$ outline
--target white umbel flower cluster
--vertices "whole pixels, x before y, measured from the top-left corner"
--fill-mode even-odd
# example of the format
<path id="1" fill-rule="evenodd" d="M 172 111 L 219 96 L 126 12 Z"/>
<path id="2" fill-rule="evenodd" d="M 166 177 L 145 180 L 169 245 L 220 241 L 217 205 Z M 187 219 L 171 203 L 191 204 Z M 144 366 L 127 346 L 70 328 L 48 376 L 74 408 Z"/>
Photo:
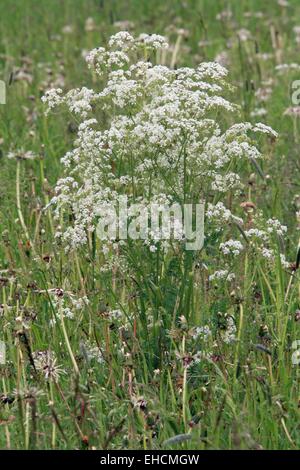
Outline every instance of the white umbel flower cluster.
<path id="1" fill-rule="evenodd" d="M 220 270 L 216 271 L 208 277 L 210 281 L 215 281 L 224 280 L 228 282 L 230 282 L 234 280 L 235 278 L 235 274 L 233 273 L 231 273 L 226 269 L 222 270 Z"/>
<path id="2" fill-rule="evenodd" d="M 267 222 L 268 230 L 267 228 L 268 233 L 275 233 L 279 236 L 281 236 L 281 237 L 285 235 L 287 231 L 287 227 L 286 226 L 281 224 L 280 221 L 274 218 L 267 220 Z"/>
<path id="3" fill-rule="evenodd" d="M 228 315 L 224 318 L 226 318 L 226 328 L 223 330 L 221 330 L 221 337 L 225 344 L 230 344 L 236 341 L 236 332 L 237 330 L 234 319 L 230 316 Z"/>
<path id="4" fill-rule="evenodd" d="M 236 256 L 240 254 L 243 249 L 243 246 L 241 242 L 240 241 L 232 239 L 220 244 L 220 248 L 223 254 L 226 255 L 231 255 Z"/>

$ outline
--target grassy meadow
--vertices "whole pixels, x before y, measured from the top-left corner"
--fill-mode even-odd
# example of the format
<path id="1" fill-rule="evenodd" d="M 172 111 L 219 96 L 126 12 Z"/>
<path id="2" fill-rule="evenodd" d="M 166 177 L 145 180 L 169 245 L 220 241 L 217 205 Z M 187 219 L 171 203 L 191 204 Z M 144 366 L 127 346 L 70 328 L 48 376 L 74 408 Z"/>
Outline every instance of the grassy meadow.
<path id="1" fill-rule="evenodd" d="M 6 0 L 0 2 L 0 79 L 6 83 L 6 104 L 0 104 L 0 338 L 6 349 L 6 362 L 0 365 L 0 449 L 143 449 L 252 449 L 298 449 L 300 444 L 300 380 L 296 340 L 300 340 L 300 312 L 299 241 L 300 213 L 299 104 L 292 101 L 295 80 L 300 80 L 300 5 L 298 1 L 254 0 L 117 0 Z M 235 171 L 243 183 L 236 189 L 221 192 L 198 180 L 197 170 L 183 158 L 183 199 L 201 194 L 207 205 L 221 202 L 236 215 L 214 222 L 206 216 L 204 248 L 188 252 L 179 244 L 166 248 L 159 244 L 152 250 L 133 240 L 104 252 L 94 232 L 88 232 L 86 243 L 66 250 L 62 236 L 73 225 L 77 214 L 67 209 L 57 215 L 51 203 L 57 182 L 65 172 L 61 158 L 74 147 L 81 121 L 74 112 L 56 109 L 47 114 L 41 98 L 50 88 L 60 88 L 65 93 L 79 86 L 101 91 L 101 79 L 87 67 L 84 58 L 89 50 L 106 46 L 111 35 L 125 29 L 135 37 L 142 33 L 166 36 L 170 45 L 164 57 L 164 65 L 175 71 L 187 67 L 194 69 L 202 62 L 218 62 L 228 70 L 227 80 L 232 86 L 223 96 L 240 108 L 232 113 L 212 110 L 207 116 L 218 122 L 222 132 L 237 122 L 263 123 L 276 131 L 279 136 L 252 135 L 250 144 L 258 147 L 264 157 L 230 161 L 224 172 Z M 135 199 L 146 194 L 148 187 L 119 146 L 113 155 L 112 172 L 130 176 L 122 191 Z M 182 170 L 165 171 L 158 167 L 154 177 L 176 192 Z M 117 105 L 107 108 L 92 110 L 105 130 L 117 114 Z M 226 243 L 233 238 L 243 246 L 239 254 L 226 256 Z M 121 114 L 133 120 L 147 98 L 143 97 L 136 109 L 123 108 Z M 141 160 L 153 158 L 145 145 L 141 145 Z M 224 280 L 224 270 L 232 274 Z M 80 169 L 74 178 L 80 181 Z"/>

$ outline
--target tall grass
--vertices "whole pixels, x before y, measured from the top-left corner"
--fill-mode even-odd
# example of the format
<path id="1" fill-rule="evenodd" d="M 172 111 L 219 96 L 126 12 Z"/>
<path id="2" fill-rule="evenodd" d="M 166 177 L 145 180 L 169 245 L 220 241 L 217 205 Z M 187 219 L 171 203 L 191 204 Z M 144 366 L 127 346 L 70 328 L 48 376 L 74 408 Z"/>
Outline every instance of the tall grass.
<path id="1" fill-rule="evenodd" d="M 251 1 L 231 2 L 232 19 L 216 20 L 216 16 L 227 7 L 228 2 L 203 0 L 179 1 L 51 1 L 22 0 L 22 8 L 12 0 L 0 4 L 0 78 L 7 82 L 7 105 L 0 105 L 0 221 L 1 235 L 0 258 L 0 338 L 6 345 L 7 363 L 0 366 L 0 449 L 11 449 L 294 449 L 299 447 L 299 367 L 292 364 L 293 342 L 299 338 L 299 275 L 296 264 L 298 243 L 297 194 L 299 190 L 298 121 L 283 114 L 291 104 L 291 82 L 298 78 L 299 71 L 292 70 L 282 75 L 275 73 L 275 65 L 298 62 L 298 47 L 293 30 L 300 20 L 300 10 L 297 0 L 290 0 L 288 8 Z M 52 84 L 64 80 L 63 88 L 96 85 L 87 70 L 81 52 L 106 43 L 110 35 L 117 30 L 116 21 L 133 21 L 135 32 L 153 32 L 169 35 L 173 45 L 178 37 L 173 26 L 187 30 L 179 47 L 176 66 L 193 66 L 226 51 L 229 61 L 230 80 L 236 85 L 235 102 L 242 105 L 242 120 L 262 120 L 276 129 L 280 139 L 264 148 L 266 157 L 259 167 L 249 161 L 241 171 L 250 175 L 239 203 L 252 201 L 265 218 L 278 218 L 289 227 L 284 247 L 280 237 L 273 242 L 278 247 L 273 267 L 258 252 L 254 253 L 245 241 L 246 250 L 235 268 L 237 279 L 232 283 L 210 283 L 207 273 L 218 269 L 220 261 L 218 246 L 211 240 L 201 253 L 177 252 L 170 256 L 137 249 L 133 242 L 128 243 L 126 257 L 134 276 L 127 277 L 125 271 L 103 270 L 105 260 L 97 248 L 99 241 L 91 237 L 88 245 L 67 255 L 54 236 L 57 224 L 48 205 L 62 170 L 60 159 L 71 147 L 78 124 L 72 115 L 59 115 L 46 119 L 40 98 Z M 204 344 L 195 342 L 190 334 L 194 327 L 209 325 L 213 333 Z M 228 345 L 221 340 L 224 324 L 231 315 L 235 321 L 235 341 Z M 71 320 L 63 309 L 73 308 L 72 300 L 86 298 L 90 301 L 84 302 Z M 272 96 L 267 102 L 259 103 L 255 90 L 271 86 Z M 246 41 L 237 39 L 237 30 L 247 28 L 253 37 Z M 85 19 L 94 17 L 95 31 L 84 31 Z M 283 248 L 291 266 L 285 268 L 279 259 Z M 252 114 L 261 106 L 267 110 L 262 119 Z M 19 151 L 17 159 L 7 160 L 8 151 Z M 33 160 L 25 158 L 30 149 L 40 158 Z M 205 358 L 194 360 L 200 348 L 205 352 Z M 244 15 L 263 11 L 263 18 Z M 61 31 L 67 25 L 72 25 L 71 32 Z M 233 229 L 239 237 L 240 231 L 237 225 Z M 71 221 L 61 220 L 64 228 Z"/>

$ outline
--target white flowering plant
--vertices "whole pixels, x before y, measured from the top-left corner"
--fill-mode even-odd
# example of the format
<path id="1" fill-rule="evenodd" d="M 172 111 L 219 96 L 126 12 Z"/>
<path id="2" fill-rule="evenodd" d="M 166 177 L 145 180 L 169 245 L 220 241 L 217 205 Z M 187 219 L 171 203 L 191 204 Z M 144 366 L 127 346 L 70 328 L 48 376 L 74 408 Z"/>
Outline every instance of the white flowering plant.
<path id="1" fill-rule="evenodd" d="M 202 63 L 196 68 L 183 67 L 175 70 L 156 62 L 164 61 L 168 44 L 162 36 L 141 34 L 137 39 L 127 32 L 120 32 L 110 38 L 107 49 L 101 47 L 93 50 L 85 57 L 98 82 L 97 91 L 85 88 L 71 90 L 64 96 L 61 89 L 49 90 L 42 99 L 48 106 L 48 111 L 59 105 L 66 106 L 78 121 L 78 132 L 74 147 L 62 159 L 66 175 L 58 181 L 55 196 L 51 201 L 56 207 L 56 214 L 62 221 L 62 214 L 72 213 L 74 223 L 58 230 L 57 236 L 62 238 L 68 251 L 88 242 L 105 205 L 113 203 L 120 194 L 128 196 L 130 202 L 145 204 L 154 201 L 162 202 L 211 201 L 208 206 L 206 236 L 210 235 L 211 225 L 215 233 L 231 220 L 241 223 L 224 205 L 226 198 L 239 195 L 243 189 L 242 168 L 262 158 L 254 139 L 257 133 L 268 135 L 272 139 L 276 138 L 276 132 L 264 124 L 236 123 L 224 128 L 224 112 L 231 123 L 239 108 L 224 97 L 232 88 L 226 80 L 228 71 L 217 63 Z M 240 241 L 228 240 L 220 246 L 220 252 L 238 254 L 243 248 Z M 105 252 L 109 251 L 110 240 L 104 247 Z"/>
<path id="2" fill-rule="evenodd" d="M 189 311 L 189 291 L 195 289 L 201 297 L 204 292 L 195 269 L 199 264 L 207 270 L 207 282 L 221 288 L 225 283 L 228 289 L 240 289 L 241 267 L 240 256 L 252 261 L 254 278 L 258 275 L 256 261 L 258 255 L 269 266 L 275 265 L 278 258 L 283 268 L 289 267 L 283 252 L 283 239 L 286 229 L 278 220 L 265 220 L 262 213 L 252 214 L 255 205 L 252 201 L 244 202 L 250 172 L 254 168 L 263 173 L 260 166 L 264 156 L 258 147 L 258 135 L 262 135 L 271 146 L 278 135 L 273 129 L 263 123 L 235 122 L 239 115 L 239 108 L 228 99 L 233 89 L 227 79 L 228 71 L 218 63 L 202 63 L 196 68 L 185 67 L 173 69 L 166 65 L 168 45 L 164 37 L 144 34 L 136 38 L 127 32 L 119 32 L 110 38 L 107 49 L 100 47 L 87 54 L 85 59 L 94 76 L 94 89 L 82 88 L 63 93 L 61 89 L 48 91 L 43 98 L 49 112 L 58 106 L 67 108 L 79 125 L 74 147 L 61 159 L 66 173 L 57 183 L 56 193 L 51 202 L 58 222 L 56 238 L 69 253 L 85 246 L 90 247 L 94 261 L 97 252 L 101 260 L 98 268 L 117 297 L 123 291 L 124 281 L 134 297 L 137 289 L 139 298 L 136 308 L 144 327 L 142 335 L 151 332 L 153 357 L 161 355 L 160 345 L 156 341 L 157 334 L 168 344 L 168 332 L 183 309 Z M 161 208 L 176 202 L 181 205 L 203 201 L 206 205 L 204 250 L 187 253 L 181 240 L 157 240 L 155 231 L 148 228 L 146 240 L 99 239 L 96 235 L 97 224 L 103 213 L 111 215 L 108 209 L 121 196 L 126 196 L 130 205 L 137 202 L 142 208 L 154 202 Z M 222 302 L 222 309 L 226 311 L 231 302 L 229 297 Z M 213 307 L 216 316 L 221 303 L 218 299 Z M 122 319 L 127 323 L 128 316 L 132 319 L 132 311 Z M 196 325 L 199 313 L 195 312 Z"/>

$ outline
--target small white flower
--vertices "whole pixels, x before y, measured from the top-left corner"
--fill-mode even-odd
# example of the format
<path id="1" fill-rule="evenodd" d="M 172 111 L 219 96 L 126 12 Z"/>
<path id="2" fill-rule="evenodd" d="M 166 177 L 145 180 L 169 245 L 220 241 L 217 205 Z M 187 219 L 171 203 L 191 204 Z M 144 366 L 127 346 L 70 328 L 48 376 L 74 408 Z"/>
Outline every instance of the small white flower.
<path id="1" fill-rule="evenodd" d="M 243 249 L 243 246 L 241 242 L 240 241 L 232 239 L 220 244 L 220 248 L 224 255 L 231 255 L 236 256 L 240 254 Z"/>
<path id="2" fill-rule="evenodd" d="M 212 333 L 208 325 L 206 325 L 202 327 L 196 327 L 193 332 L 192 335 L 192 336 L 195 340 L 199 338 L 203 339 L 204 341 L 208 341 L 212 334 Z"/>
<path id="3" fill-rule="evenodd" d="M 56 89 L 51 89 L 47 91 L 46 91 L 45 95 L 41 98 L 42 102 L 46 104 L 48 108 L 46 112 L 46 114 L 50 112 L 50 110 L 51 110 L 56 107 L 64 101 L 64 99 L 62 96 L 62 91 L 61 87 Z"/>
<path id="4" fill-rule="evenodd" d="M 278 219 L 273 218 L 267 220 L 267 226 L 268 226 L 267 230 L 270 234 L 275 233 L 280 236 L 284 236 L 285 235 L 287 231 L 287 227 L 284 225 L 282 225 Z"/>
<path id="5" fill-rule="evenodd" d="M 235 275 L 234 273 L 230 273 L 228 270 L 217 270 L 219 271 L 215 271 L 212 275 L 209 276 L 209 280 L 211 281 L 224 280 L 228 282 L 230 282 L 234 280 L 235 279 Z"/>

